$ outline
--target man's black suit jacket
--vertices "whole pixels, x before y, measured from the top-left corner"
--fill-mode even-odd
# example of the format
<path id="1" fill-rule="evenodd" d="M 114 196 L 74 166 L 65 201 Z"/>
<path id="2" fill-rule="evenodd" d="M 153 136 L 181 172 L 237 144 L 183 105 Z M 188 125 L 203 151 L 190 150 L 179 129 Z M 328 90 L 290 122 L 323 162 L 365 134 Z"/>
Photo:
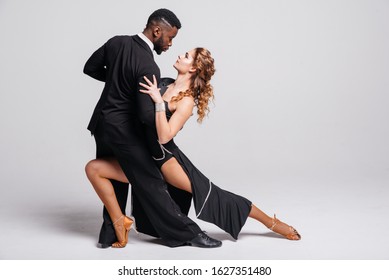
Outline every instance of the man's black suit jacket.
<path id="1" fill-rule="evenodd" d="M 104 129 L 109 137 L 110 142 L 131 144 L 134 139 L 133 131 L 136 120 L 149 127 L 155 127 L 155 121 L 154 104 L 148 95 L 139 92 L 139 82 L 144 82 L 144 75 L 151 79 L 154 74 L 159 81 L 160 77 L 160 70 L 154 60 L 152 52 L 149 47 L 137 34 L 133 36 L 116 36 L 107 41 L 103 46 L 96 50 L 86 63 L 84 69 L 84 73 L 98 80 L 105 82 L 105 86 L 91 118 L 88 128 L 93 134 L 98 124 L 104 126 Z"/>

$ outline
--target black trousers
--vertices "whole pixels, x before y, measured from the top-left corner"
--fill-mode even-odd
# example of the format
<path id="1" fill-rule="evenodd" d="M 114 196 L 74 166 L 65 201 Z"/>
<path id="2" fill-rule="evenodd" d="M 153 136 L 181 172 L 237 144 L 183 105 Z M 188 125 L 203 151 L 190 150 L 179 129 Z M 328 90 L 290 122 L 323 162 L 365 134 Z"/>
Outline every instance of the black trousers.
<path id="1" fill-rule="evenodd" d="M 132 186 L 132 192 L 142 207 L 145 214 L 159 236 L 165 241 L 168 246 L 178 246 L 194 238 L 201 230 L 197 224 L 185 215 L 171 197 L 166 184 L 160 171 L 154 162 L 144 142 L 141 137 L 136 141 L 130 144 L 122 143 L 113 143 L 106 134 L 102 125 L 99 124 L 94 134 L 97 148 L 97 158 L 111 156 L 117 159 Z M 99 243 L 106 244 L 111 244 L 116 241 L 116 237 L 112 223 L 106 208 L 104 207 L 103 215 L 104 221 L 100 232 Z M 112 181 L 114 186 L 115 193 L 122 211 L 124 214 L 126 206 L 128 194 L 128 184 Z"/>

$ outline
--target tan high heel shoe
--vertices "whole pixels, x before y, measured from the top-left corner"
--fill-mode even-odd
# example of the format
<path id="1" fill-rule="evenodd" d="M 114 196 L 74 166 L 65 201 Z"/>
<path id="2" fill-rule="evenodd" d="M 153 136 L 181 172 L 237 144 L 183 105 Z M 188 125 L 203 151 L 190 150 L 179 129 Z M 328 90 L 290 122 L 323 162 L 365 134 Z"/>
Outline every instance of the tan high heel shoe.
<path id="1" fill-rule="evenodd" d="M 299 240 L 301 239 L 301 235 L 297 232 L 297 230 L 293 228 L 293 227 L 286 224 L 277 219 L 275 214 L 274 213 L 274 217 L 272 220 L 272 225 L 269 229 L 281 235 L 290 240 Z"/>
<path id="2" fill-rule="evenodd" d="M 118 219 L 113 223 L 113 224 L 118 241 L 110 245 L 114 248 L 124 248 L 128 242 L 128 235 L 130 230 L 133 223 L 133 220 L 128 217 L 124 215 L 123 215 Z"/>

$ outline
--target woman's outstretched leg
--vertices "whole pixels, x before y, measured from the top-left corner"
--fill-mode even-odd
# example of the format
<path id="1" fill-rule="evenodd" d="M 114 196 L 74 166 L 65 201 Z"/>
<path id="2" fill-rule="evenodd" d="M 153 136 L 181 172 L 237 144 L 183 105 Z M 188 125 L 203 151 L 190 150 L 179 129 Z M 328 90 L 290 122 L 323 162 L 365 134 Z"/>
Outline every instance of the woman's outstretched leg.
<path id="1" fill-rule="evenodd" d="M 269 216 L 253 204 L 249 213 L 249 217 L 254 219 L 265 225 L 268 228 L 277 233 L 282 235 L 288 239 L 295 240 L 301 239 L 301 237 L 294 228 L 286 224 L 275 218 Z M 191 184 L 190 180 L 187 175 L 184 171 L 181 166 L 175 158 L 172 158 L 163 164 L 161 170 L 166 181 L 173 186 L 192 193 Z"/>
<path id="2" fill-rule="evenodd" d="M 252 203 L 250 214 L 249 212 L 249 217 L 254 219 L 265 225 L 266 227 L 270 228 L 272 224 L 273 219 L 253 204 Z"/>
<path id="3" fill-rule="evenodd" d="M 300 234 L 292 227 L 284 223 L 279 220 L 274 216 L 274 218 L 272 218 L 265 213 L 253 204 L 251 208 L 251 210 L 249 214 L 249 217 L 254 219 L 260 222 L 266 226 L 266 227 L 275 232 L 291 240 L 300 240 L 301 238 Z"/>
<path id="4" fill-rule="evenodd" d="M 110 179 L 113 179 L 121 182 L 128 183 L 128 181 L 119 164 L 116 160 L 110 159 L 96 159 L 91 161 L 86 165 L 85 170 L 88 178 L 99 197 L 105 206 L 111 218 L 118 241 L 111 245 L 112 247 L 121 248 L 127 244 L 128 238 L 128 233 L 133 222 L 132 220 L 124 215 L 121 210 L 116 197 L 113 186 Z"/>
<path id="5" fill-rule="evenodd" d="M 288 239 L 295 240 L 301 239 L 301 237 L 296 230 L 292 227 L 282 222 L 275 217 L 273 218 L 269 216 L 253 204 L 249 213 L 249 217 L 254 219 L 265 225 L 268 228 L 277 233 L 282 235 Z M 191 182 L 187 175 L 182 168 L 182 167 L 174 157 L 173 157 L 162 165 L 161 170 L 166 181 L 171 185 L 178 188 L 186 191 L 192 193 Z"/>

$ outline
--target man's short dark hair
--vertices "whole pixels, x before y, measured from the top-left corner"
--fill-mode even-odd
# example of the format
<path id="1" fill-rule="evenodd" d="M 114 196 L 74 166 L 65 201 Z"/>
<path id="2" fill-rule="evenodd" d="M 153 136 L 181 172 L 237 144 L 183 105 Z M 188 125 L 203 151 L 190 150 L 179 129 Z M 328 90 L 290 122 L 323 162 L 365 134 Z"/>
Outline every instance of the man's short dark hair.
<path id="1" fill-rule="evenodd" d="M 149 16 L 147 23 L 147 27 L 156 22 L 163 22 L 168 23 L 171 27 L 175 27 L 178 29 L 182 28 L 181 27 L 181 24 L 179 20 L 175 14 L 171 11 L 167 9 L 159 9 L 155 11 Z"/>

